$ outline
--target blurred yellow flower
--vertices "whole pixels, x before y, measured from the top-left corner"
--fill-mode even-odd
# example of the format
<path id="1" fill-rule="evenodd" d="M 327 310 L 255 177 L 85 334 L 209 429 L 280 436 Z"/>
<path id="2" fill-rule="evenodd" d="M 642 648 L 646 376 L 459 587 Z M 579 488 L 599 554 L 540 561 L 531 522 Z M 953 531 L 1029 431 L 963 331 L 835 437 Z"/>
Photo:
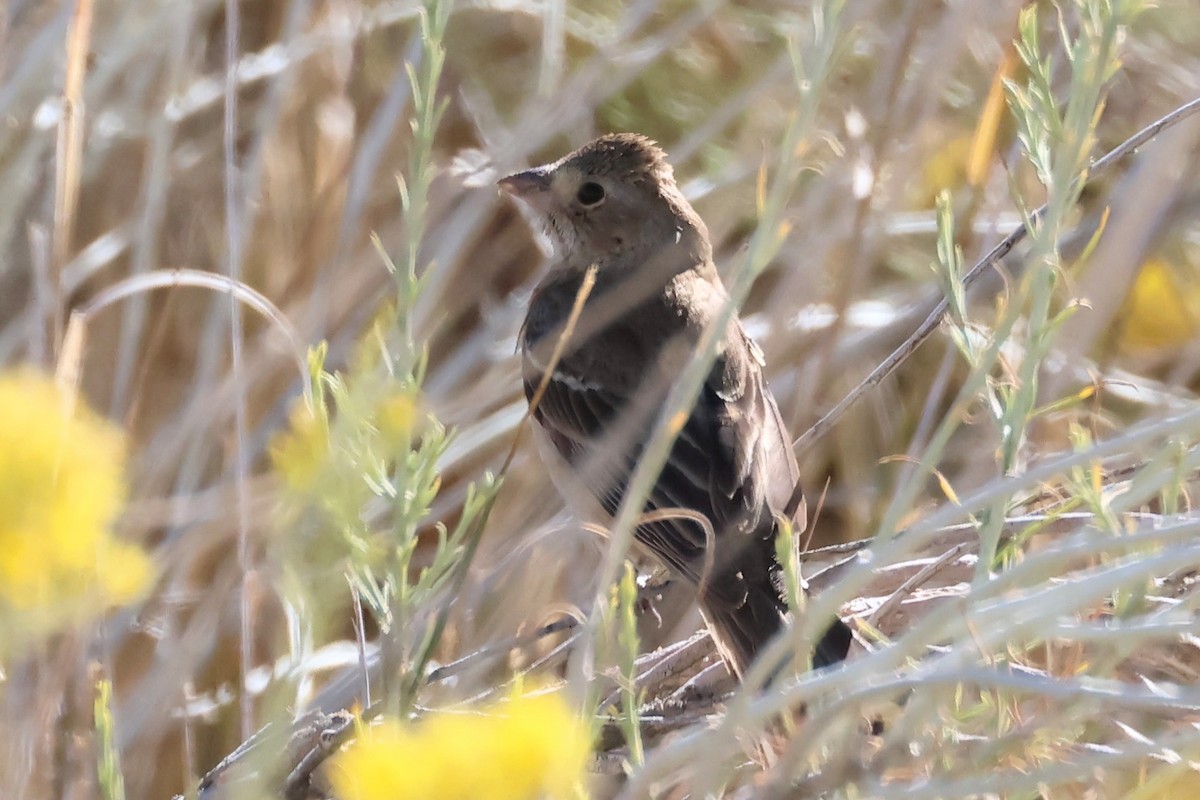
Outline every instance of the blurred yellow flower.
<path id="1" fill-rule="evenodd" d="M 417 413 L 417 404 L 412 393 L 398 388 L 382 400 L 376 412 L 378 430 L 387 444 L 394 448 L 409 448 Z"/>
<path id="2" fill-rule="evenodd" d="M 293 408 L 289 416 L 289 429 L 274 438 L 269 447 L 270 458 L 273 466 L 289 489 L 301 494 L 313 491 L 328 464 L 330 452 L 330 434 L 328 418 L 322 413 L 318 415 L 306 402 L 298 402 Z"/>
<path id="3" fill-rule="evenodd" d="M 330 779 L 340 800 L 478 800 L 540 800 L 580 796 L 581 784 L 590 751 L 590 736 L 587 725 L 575 715 L 560 694 L 514 696 L 510 701 L 468 713 L 436 713 L 411 726 L 391 720 L 364 730 L 359 738 L 331 761 Z"/>
<path id="4" fill-rule="evenodd" d="M 920 208 L 934 208 L 939 193 L 944 190 L 953 191 L 967 184 L 968 169 L 972 146 L 972 139 L 968 136 L 962 136 L 943 143 L 924 163 L 919 183 L 912 201 Z"/>
<path id="5" fill-rule="evenodd" d="M 153 572 L 149 558 L 140 549 L 112 538 L 111 527 L 126 500 L 124 441 L 120 430 L 62 391 L 49 378 L 28 368 L 0 373 L 0 653 L 17 638 L 48 631 L 91 616 L 109 606 L 134 601 L 148 588 Z"/>
<path id="6" fill-rule="evenodd" d="M 1123 307 L 1124 324 L 1122 331 L 1121 344 L 1127 351 L 1153 350 L 1184 345 L 1196 337 L 1200 330 L 1200 284 L 1187 278 L 1184 270 L 1161 258 L 1152 258 L 1143 264 Z"/>

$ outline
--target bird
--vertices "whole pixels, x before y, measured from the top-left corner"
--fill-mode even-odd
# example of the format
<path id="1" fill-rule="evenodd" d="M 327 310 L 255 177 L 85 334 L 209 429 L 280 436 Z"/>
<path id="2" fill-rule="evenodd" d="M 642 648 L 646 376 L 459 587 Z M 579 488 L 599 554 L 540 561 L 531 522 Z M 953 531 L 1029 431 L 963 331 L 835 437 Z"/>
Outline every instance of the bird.
<path id="1" fill-rule="evenodd" d="M 544 228 L 553 249 L 548 270 L 532 292 L 518 338 L 523 384 L 539 452 L 566 503 L 582 516 L 615 517 L 665 397 L 709 325 L 720 316 L 729 297 L 717 270 L 707 228 L 677 185 L 665 152 L 652 140 L 635 132 L 602 135 L 554 162 L 503 177 L 498 186 L 524 204 Z M 789 436 L 764 376 L 764 357 L 735 314 L 724 327 L 711 370 L 650 491 L 633 537 L 674 573 L 695 587 L 700 610 L 729 669 L 740 679 L 763 647 L 786 627 L 788 616 L 776 546 L 780 516 L 791 501 L 800 474 Z M 845 659 L 852 637 L 848 626 L 836 617 L 814 648 L 812 663 L 816 669 Z"/>

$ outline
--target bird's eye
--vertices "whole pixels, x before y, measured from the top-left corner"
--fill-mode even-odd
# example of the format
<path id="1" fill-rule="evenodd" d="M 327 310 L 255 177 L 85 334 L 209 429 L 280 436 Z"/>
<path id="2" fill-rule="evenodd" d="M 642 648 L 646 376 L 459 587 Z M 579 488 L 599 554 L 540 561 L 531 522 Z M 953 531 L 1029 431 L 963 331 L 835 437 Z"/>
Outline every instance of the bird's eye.
<path id="1" fill-rule="evenodd" d="M 601 202 L 605 197 L 605 189 L 598 183 L 589 181 L 582 184 L 577 192 L 576 198 L 579 203 L 584 206 L 593 206 Z"/>

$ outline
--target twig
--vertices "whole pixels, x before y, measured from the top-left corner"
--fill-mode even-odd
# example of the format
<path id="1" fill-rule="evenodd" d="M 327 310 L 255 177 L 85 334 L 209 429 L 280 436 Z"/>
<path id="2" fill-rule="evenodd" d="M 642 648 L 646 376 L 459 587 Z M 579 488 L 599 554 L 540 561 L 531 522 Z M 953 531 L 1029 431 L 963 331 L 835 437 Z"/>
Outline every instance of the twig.
<path id="1" fill-rule="evenodd" d="M 881 620 L 896 607 L 918 587 L 923 584 L 973 546 L 973 542 L 963 542 L 948 550 L 931 563 L 926 565 L 896 588 L 871 615 L 868 621 L 872 626 L 878 628 Z"/>
<path id="2" fill-rule="evenodd" d="M 56 141 L 54 222 L 50 278 L 55 300 L 53 317 L 49 321 L 53 326 L 53 344 L 55 354 L 61 342 L 63 318 L 66 307 L 66 297 L 61 275 L 70 250 L 80 190 L 85 111 L 84 82 L 90 45 L 94 10 L 92 0 L 82 0 L 76 6 L 71 18 L 66 44 L 67 62 L 62 98 L 63 110 Z"/>
<path id="3" fill-rule="evenodd" d="M 269 722 L 246 739 L 220 761 L 202 777 L 198 787 L 201 797 L 211 788 L 217 786 L 222 775 L 268 742 L 283 742 L 280 733 L 281 723 Z M 314 712 L 293 723 L 293 729 L 299 729 L 319 717 L 319 712 Z"/>
<path id="4" fill-rule="evenodd" d="M 594 286 L 598 269 L 596 264 L 592 264 L 587 270 L 576 293 L 571 310 L 553 349 L 548 362 L 534 393 L 530 398 L 527 410 L 518 426 L 508 453 L 500 470 L 501 476 L 507 471 L 515 456 L 526 424 L 535 413 L 553 377 L 554 371 L 565 352 L 568 343 L 583 311 L 584 305 Z"/>
<path id="5" fill-rule="evenodd" d="M 316 769 L 349 738 L 354 729 L 354 718 L 351 714 L 342 712 L 319 720 L 320 724 L 312 726 L 293 737 L 291 744 L 296 754 L 292 757 L 296 764 L 289 772 L 284 782 L 283 793 L 285 800 L 303 800 L 311 796 L 311 778 Z M 304 749 L 295 749 L 294 745 L 302 745 Z"/>
<path id="6" fill-rule="evenodd" d="M 679 641 L 671 643 L 639 658 L 637 663 L 644 668 L 637 678 L 637 684 L 641 687 L 650 690 L 660 687 L 669 680 L 684 674 L 715 652 L 710 641 L 710 635 L 706 629 Z M 619 699 L 621 689 L 614 689 L 597 706 L 602 709 L 614 705 Z"/>
<path id="7" fill-rule="evenodd" d="M 575 617 L 565 616 L 539 628 L 531 633 L 509 638 L 501 642 L 481 648 L 431 671 L 426 679 L 427 684 L 446 680 L 478 662 L 496 655 L 507 653 L 516 648 L 526 647 L 556 633 L 574 630 L 580 623 Z"/>

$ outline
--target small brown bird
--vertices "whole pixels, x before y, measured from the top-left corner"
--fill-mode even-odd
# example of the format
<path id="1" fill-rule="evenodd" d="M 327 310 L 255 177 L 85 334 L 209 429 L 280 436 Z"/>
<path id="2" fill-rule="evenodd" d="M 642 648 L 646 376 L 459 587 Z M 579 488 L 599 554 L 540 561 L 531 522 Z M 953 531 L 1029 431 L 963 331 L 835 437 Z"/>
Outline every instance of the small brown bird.
<path id="1" fill-rule="evenodd" d="M 525 394 L 532 403 L 587 275 L 594 266 L 595 282 L 533 414 L 541 451 L 558 488 L 585 518 L 598 503 L 605 515 L 614 515 L 673 379 L 679 375 L 707 324 L 719 314 L 728 297 L 714 265 L 707 229 L 678 188 L 664 153 L 652 140 L 633 133 L 601 136 L 554 163 L 504 177 L 499 186 L 526 203 L 544 223 L 555 250 L 552 268 L 534 291 L 520 336 Z M 787 623 L 775 545 L 777 522 L 796 486 L 798 469 L 790 440 L 763 375 L 763 356 L 735 317 L 725 330 L 714 366 L 644 506 L 657 517 L 635 529 L 636 539 L 697 588 L 700 607 L 728 664 L 740 677 L 759 650 Z M 816 647 L 813 662 L 819 667 L 844 659 L 852 636 L 844 623 L 836 619 Z"/>

